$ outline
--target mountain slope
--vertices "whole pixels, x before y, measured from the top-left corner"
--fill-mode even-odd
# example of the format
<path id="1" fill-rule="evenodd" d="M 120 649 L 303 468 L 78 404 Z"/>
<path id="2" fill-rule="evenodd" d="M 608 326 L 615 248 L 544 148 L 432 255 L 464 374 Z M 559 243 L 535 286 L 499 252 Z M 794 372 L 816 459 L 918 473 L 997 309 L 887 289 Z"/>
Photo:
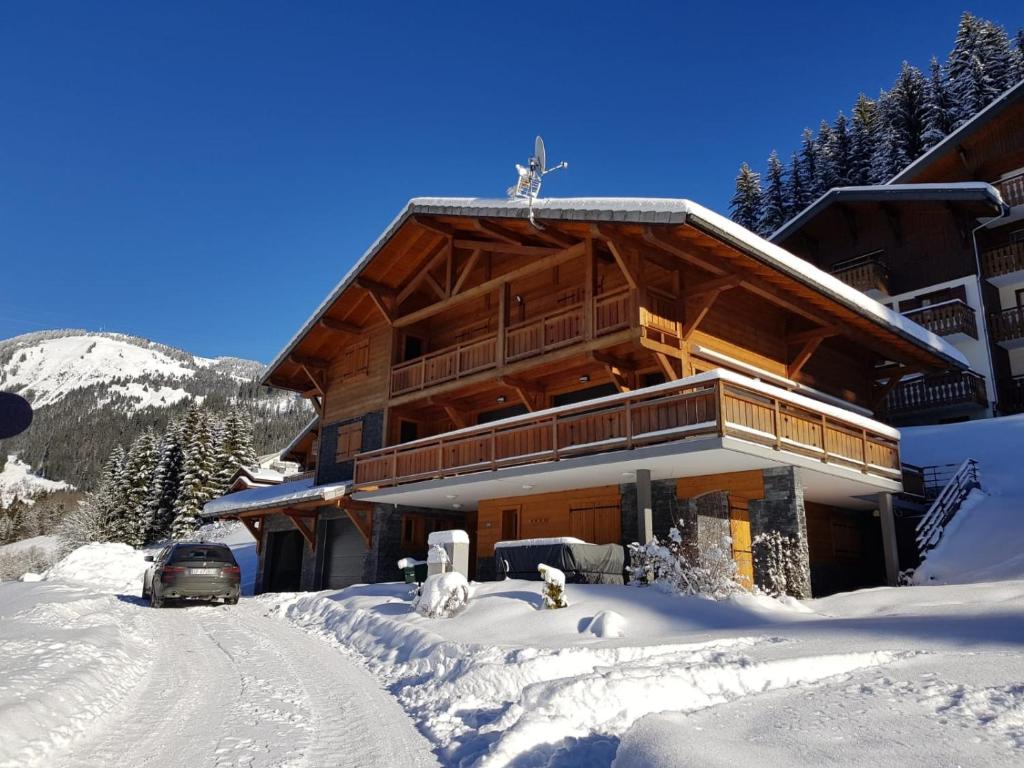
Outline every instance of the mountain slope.
<path id="1" fill-rule="evenodd" d="M 116 444 L 126 445 L 149 426 L 159 431 L 193 401 L 219 411 L 237 404 L 252 415 L 257 452 L 266 453 L 280 448 L 309 420 L 309 404 L 294 396 L 260 387 L 256 381 L 262 366 L 259 362 L 230 357 L 212 359 L 195 356 L 183 350 L 124 334 L 61 330 L 28 334 L 0 341 L 0 390 L 21 394 L 31 402 L 36 411 L 32 427 L 21 436 L 0 442 L 0 455 L 17 454 L 38 476 L 69 482 L 84 490 L 93 487 L 99 468 Z"/>

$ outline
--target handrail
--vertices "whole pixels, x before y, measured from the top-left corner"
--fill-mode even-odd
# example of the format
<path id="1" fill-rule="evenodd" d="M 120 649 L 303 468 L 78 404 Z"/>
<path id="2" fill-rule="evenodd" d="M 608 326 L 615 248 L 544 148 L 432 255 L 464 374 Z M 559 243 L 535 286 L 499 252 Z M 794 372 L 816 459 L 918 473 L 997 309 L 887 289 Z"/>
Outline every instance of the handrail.
<path id="1" fill-rule="evenodd" d="M 970 370 L 924 376 L 903 381 L 887 395 L 885 402 L 885 411 L 890 414 L 904 413 L 964 404 L 988 405 L 988 397 L 984 377 Z"/>
<path id="2" fill-rule="evenodd" d="M 968 458 L 962 463 L 919 522 L 916 529 L 919 553 L 922 557 L 937 545 L 943 535 L 945 528 L 958 511 L 971 491 L 981 486 L 978 474 L 978 462 L 972 458 Z"/>
<path id="3" fill-rule="evenodd" d="M 752 382 L 743 384 L 719 371 L 673 382 L 671 386 L 660 385 L 535 414 L 526 414 L 479 427 L 472 427 L 356 455 L 355 476 L 357 485 L 378 487 L 503 467 L 606 452 L 706 435 L 729 436 L 891 479 L 900 477 L 898 441 L 862 422 L 837 416 L 834 408 L 824 406 L 819 410 L 792 395 Z"/>
<path id="4" fill-rule="evenodd" d="M 905 311 L 903 315 L 938 335 L 948 335 L 961 332 L 978 339 L 976 316 L 975 309 L 961 299 L 954 299 Z"/>
<path id="5" fill-rule="evenodd" d="M 1024 270 L 1024 242 L 1017 242 L 990 249 L 982 253 L 982 267 L 985 277 L 992 278 Z"/>
<path id="6" fill-rule="evenodd" d="M 1024 337 L 1024 307 L 1017 306 L 1006 309 L 991 315 L 993 330 L 993 337 L 996 342 L 1016 340 Z"/>
<path id="7" fill-rule="evenodd" d="M 1014 175 L 997 181 L 994 183 L 1000 191 L 1001 196 L 1006 204 L 1010 206 L 1015 206 L 1024 204 L 1024 170 Z"/>
<path id="8" fill-rule="evenodd" d="M 497 333 L 487 335 L 459 343 L 453 346 L 434 351 L 408 361 L 392 366 L 391 372 L 392 394 L 398 394 L 419 389 L 457 377 L 466 373 L 484 370 L 499 364 L 495 355 L 483 364 L 465 367 L 462 362 L 462 353 L 468 350 L 497 342 Z M 438 377 L 428 378 L 427 367 L 429 363 L 445 358 L 454 358 L 454 364 L 450 374 Z M 412 371 L 420 367 L 419 379 L 410 385 L 396 386 L 396 378 L 407 371 Z"/>

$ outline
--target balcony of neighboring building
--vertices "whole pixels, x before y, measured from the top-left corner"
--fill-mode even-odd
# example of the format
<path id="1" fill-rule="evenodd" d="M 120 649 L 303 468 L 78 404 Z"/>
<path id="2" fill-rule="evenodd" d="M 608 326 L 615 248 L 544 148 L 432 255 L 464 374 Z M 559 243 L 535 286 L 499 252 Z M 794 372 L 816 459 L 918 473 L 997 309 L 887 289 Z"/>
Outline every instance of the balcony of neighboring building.
<path id="1" fill-rule="evenodd" d="M 527 316 L 521 295 L 509 293 L 506 306 L 492 311 L 493 318 L 478 318 L 475 326 L 453 343 L 441 346 L 424 354 L 411 355 L 391 368 L 390 391 L 392 399 L 429 391 L 433 393 L 445 385 L 483 376 L 501 369 L 503 373 L 514 373 L 564 350 L 568 353 L 589 343 L 592 349 L 619 344 L 629 335 L 677 348 L 681 335 L 678 301 L 670 291 L 654 287 L 632 290 L 626 285 L 585 297 L 581 291 L 565 293 L 545 307 L 542 299 L 530 302 L 542 306 Z M 434 339 L 445 337 L 435 330 L 423 337 Z M 441 317 L 435 320 L 435 328 L 443 326 L 445 319 Z M 415 345 L 406 351 L 419 351 Z M 497 316 L 504 311 L 504 322 Z"/>
<path id="2" fill-rule="evenodd" d="M 879 251 L 835 263 L 830 270 L 835 277 L 854 288 L 876 298 L 889 295 L 889 269 L 883 257 L 883 252 Z"/>
<path id="3" fill-rule="evenodd" d="M 1007 414 L 1020 413 L 1024 413 L 1024 375 L 1012 377 L 1007 388 L 1007 396 L 1005 401 L 1000 403 L 1000 411 Z"/>
<path id="4" fill-rule="evenodd" d="M 952 343 L 962 342 L 971 339 L 978 340 L 978 330 L 975 310 L 963 300 L 958 298 L 902 312 L 905 316 L 939 336 L 943 336 Z"/>
<path id="5" fill-rule="evenodd" d="M 984 377 L 973 371 L 958 371 L 903 379 L 886 397 L 884 409 L 889 419 L 898 420 L 917 415 L 967 411 L 987 408 L 989 401 Z"/>
<path id="6" fill-rule="evenodd" d="M 1019 240 L 1005 245 L 988 249 L 981 254 L 982 270 L 984 276 L 992 284 L 1002 287 L 1024 282 L 1024 240 Z"/>
<path id="7" fill-rule="evenodd" d="M 1006 204 L 1012 207 L 1024 205 L 1024 170 L 1013 175 L 994 182 L 994 186 L 998 189 L 1003 200 Z"/>
<path id="8" fill-rule="evenodd" d="M 992 314 L 990 318 L 993 340 L 1004 348 L 1010 350 L 1024 347 L 1024 307 L 1019 305 Z"/>
<path id="9" fill-rule="evenodd" d="M 650 468 L 656 477 L 677 477 L 785 464 L 799 466 L 852 494 L 876 492 L 881 488 L 898 489 L 900 478 L 898 434 L 881 424 L 840 407 L 825 404 L 720 368 L 703 374 L 565 406 L 528 413 L 481 425 L 464 428 L 356 455 L 355 476 L 358 497 L 386 502 L 448 505 L 510 495 L 527 490 L 562 490 L 621 482 L 619 478 L 640 467 Z"/>

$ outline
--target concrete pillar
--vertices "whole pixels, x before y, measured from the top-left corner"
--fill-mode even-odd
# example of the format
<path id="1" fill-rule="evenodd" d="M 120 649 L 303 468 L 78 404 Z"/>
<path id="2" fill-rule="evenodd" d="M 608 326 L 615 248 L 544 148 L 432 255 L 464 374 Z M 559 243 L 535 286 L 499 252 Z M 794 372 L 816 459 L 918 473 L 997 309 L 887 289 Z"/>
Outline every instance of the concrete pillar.
<path id="1" fill-rule="evenodd" d="M 636 471 L 638 542 L 642 544 L 650 543 L 653 539 L 653 509 L 650 470 L 641 469 Z"/>
<path id="2" fill-rule="evenodd" d="M 886 576 L 886 581 L 889 586 L 898 586 L 900 572 L 893 502 L 892 495 L 887 493 L 879 493 L 878 498 L 878 506 L 882 535 Z"/>

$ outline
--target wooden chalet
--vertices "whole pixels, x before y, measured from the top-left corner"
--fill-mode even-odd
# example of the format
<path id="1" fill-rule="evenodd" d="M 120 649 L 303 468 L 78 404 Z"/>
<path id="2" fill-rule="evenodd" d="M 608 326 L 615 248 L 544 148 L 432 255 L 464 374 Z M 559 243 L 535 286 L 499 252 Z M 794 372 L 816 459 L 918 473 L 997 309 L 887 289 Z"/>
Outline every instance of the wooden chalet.
<path id="1" fill-rule="evenodd" d="M 428 532 L 455 526 L 469 530 L 476 578 L 493 575 L 493 547 L 498 540 L 572 535 L 597 543 L 627 543 L 660 534 L 681 518 L 696 541 L 728 533 L 742 574 L 752 581 L 751 541 L 758 533 L 777 530 L 808 544 L 807 575 L 818 592 L 895 580 L 897 567 L 890 495 L 902 490 L 898 433 L 872 416 L 905 374 L 960 372 L 968 364 L 952 346 L 813 266 L 694 203 L 683 200 L 550 199 L 534 202 L 535 227 L 522 200 L 412 199 L 266 370 L 263 382 L 307 396 L 317 409 L 316 471 L 299 493 L 251 491 L 251 500 L 217 499 L 249 524 L 260 542 L 262 588 L 282 588 L 281 570 L 289 572 L 289 589 L 399 578 L 395 562 L 402 555 L 424 555 Z"/>

